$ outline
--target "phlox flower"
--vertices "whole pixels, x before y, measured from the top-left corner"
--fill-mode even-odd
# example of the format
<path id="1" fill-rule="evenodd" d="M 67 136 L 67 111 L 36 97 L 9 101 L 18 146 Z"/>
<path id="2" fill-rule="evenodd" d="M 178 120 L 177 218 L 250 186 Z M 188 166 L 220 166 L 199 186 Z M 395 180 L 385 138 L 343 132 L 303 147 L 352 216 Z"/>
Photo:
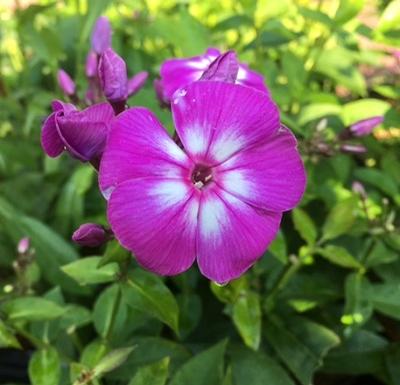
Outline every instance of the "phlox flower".
<path id="1" fill-rule="evenodd" d="M 177 90 L 190 84 L 191 83 L 200 79 L 204 73 L 210 66 L 221 54 L 220 50 L 213 48 L 208 48 L 206 52 L 202 55 L 189 58 L 177 58 L 166 60 L 162 65 L 160 71 L 161 79 L 155 81 L 154 85 L 158 97 L 162 103 L 169 104 L 174 94 Z M 253 71 L 244 63 L 239 63 L 239 66 L 236 79 L 236 83 L 257 89 L 268 94 L 268 90 L 264 83 L 263 76 L 257 72 Z"/>
<path id="2" fill-rule="evenodd" d="M 180 89 L 174 96 L 171 103 L 173 119 L 179 140 L 175 142 L 150 110 L 139 107 L 128 109 L 114 119 L 100 166 L 99 177 L 100 187 L 108 202 L 108 219 L 115 236 L 123 246 L 133 252 L 139 264 L 149 270 L 161 275 L 175 275 L 187 270 L 196 260 L 202 274 L 215 282 L 224 283 L 240 276 L 260 258 L 277 233 L 283 212 L 294 207 L 302 197 L 306 179 L 304 167 L 296 146 L 296 139 L 288 129 L 280 124 L 278 108 L 266 94 L 245 86 L 215 81 L 199 81 Z"/>
<path id="3" fill-rule="evenodd" d="M 72 156 L 84 162 L 89 161 L 98 160 L 102 153 L 105 146 L 107 136 L 109 131 L 111 119 L 115 116 L 112 107 L 107 103 L 102 103 L 91 106 L 79 112 L 74 105 L 56 100 L 51 103 L 53 111 L 45 121 L 42 127 L 41 139 L 42 147 L 48 156 L 53 157 L 57 157 L 65 150 L 69 152 Z"/>

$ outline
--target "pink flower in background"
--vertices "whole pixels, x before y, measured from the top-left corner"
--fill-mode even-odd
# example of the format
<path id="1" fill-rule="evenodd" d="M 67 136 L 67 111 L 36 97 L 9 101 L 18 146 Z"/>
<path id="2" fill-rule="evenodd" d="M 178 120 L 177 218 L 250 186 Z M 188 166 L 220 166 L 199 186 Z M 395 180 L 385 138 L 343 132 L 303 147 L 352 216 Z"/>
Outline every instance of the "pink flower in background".
<path id="1" fill-rule="evenodd" d="M 189 58 L 167 60 L 162 64 L 160 72 L 161 79 L 155 83 L 156 92 L 162 103 L 169 104 L 175 91 L 195 81 L 199 80 L 212 63 L 222 54 L 218 49 L 210 48 L 202 55 Z M 262 75 L 249 69 L 247 65 L 243 63 L 239 63 L 239 67 L 236 80 L 236 83 L 250 87 L 266 93 L 268 93 L 268 90 L 264 83 Z"/>
<path id="2" fill-rule="evenodd" d="M 68 96 L 71 96 L 75 94 L 75 84 L 74 82 L 68 74 L 68 73 L 61 69 L 60 69 L 57 74 L 57 78 L 58 84 L 63 93 Z"/>
<path id="3" fill-rule="evenodd" d="M 114 116 L 113 110 L 108 103 L 103 103 L 91 106 L 82 111 L 78 111 L 74 105 L 66 103 L 57 100 L 52 102 L 53 113 L 47 118 L 43 125 L 41 139 L 42 146 L 47 155 L 51 157 L 58 157 L 65 149 L 74 157 L 82 161 L 91 161 L 99 158 L 103 151 L 109 130 L 111 120 Z"/>
<path id="4" fill-rule="evenodd" d="M 23 237 L 25 238 L 21 238 L 17 246 L 17 250 L 19 254 L 25 254 L 29 251 L 30 247 L 30 238 L 28 237 Z"/>
<path id="5" fill-rule="evenodd" d="M 372 132 L 374 128 L 383 123 L 385 117 L 381 116 L 375 116 L 369 118 L 358 121 L 350 126 L 350 131 L 352 135 L 357 136 L 363 136 L 368 135 Z"/>
<path id="6" fill-rule="evenodd" d="M 111 36 L 112 32 L 110 23 L 107 17 L 101 15 L 97 20 L 94 26 L 91 37 L 92 49 L 100 56 L 107 48 L 111 47 Z"/>
<path id="7" fill-rule="evenodd" d="M 224 283 L 241 275 L 260 258 L 277 233 L 283 211 L 293 208 L 300 200 L 305 189 L 306 175 L 293 134 L 281 125 L 277 107 L 265 93 L 244 86 L 214 81 L 199 81 L 181 89 L 174 95 L 171 105 L 175 125 L 182 147 L 175 143 L 154 115 L 146 108 L 130 108 L 115 118 L 101 162 L 99 178 L 101 190 L 108 199 L 108 218 L 115 236 L 123 246 L 132 251 L 142 266 L 160 275 L 175 275 L 187 270 L 196 259 L 202 273 L 213 281 Z"/>

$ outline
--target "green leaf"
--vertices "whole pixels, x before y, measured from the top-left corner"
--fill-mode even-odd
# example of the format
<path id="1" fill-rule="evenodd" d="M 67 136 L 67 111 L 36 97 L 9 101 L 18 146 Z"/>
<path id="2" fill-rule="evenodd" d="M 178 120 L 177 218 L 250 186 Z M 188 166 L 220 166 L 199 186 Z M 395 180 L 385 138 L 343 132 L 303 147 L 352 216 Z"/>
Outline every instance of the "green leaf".
<path id="1" fill-rule="evenodd" d="M 34 321 L 49 320 L 57 318 L 63 315 L 66 309 L 51 301 L 38 297 L 21 297 L 5 302 L 2 306 L 2 310 L 7 314 L 9 321 L 21 321 L 19 320 Z"/>
<path id="2" fill-rule="evenodd" d="M 326 247 L 317 249 L 318 253 L 331 262 L 337 265 L 347 268 L 353 268 L 357 269 L 362 267 L 361 263 L 344 248 L 340 246 L 332 245 L 327 245 Z"/>
<path id="3" fill-rule="evenodd" d="M 303 318 L 291 315 L 286 317 L 284 321 L 275 317 L 267 318 L 265 330 L 267 339 L 278 355 L 299 381 L 302 385 L 310 385 L 315 371 L 323 364 L 323 358 L 329 350 L 340 342 L 338 336 L 330 330 L 323 326 Z"/>
<path id="4" fill-rule="evenodd" d="M 65 308 L 65 312 L 62 316 L 60 320 L 60 328 L 65 331 L 69 334 L 73 333 L 75 330 L 90 323 L 92 320 L 90 312 L 87 308 L 74 304 L 68 304 Z"/>
<path id="5" fill-rule="evenodd" d="M 257 350 L 260 344 L 261 336 L 261 312 L 260 299 L 258 294 L 250 291 L 240 295 L 233 305 L 232 314 L 232 318 L 234 323 L 246 346 L 251 348 Z"/>
<path id="6" fill-rule="evenodd" d="M 99 262 L 101 259 L 101 257 L 94 257 L 86 257 L 73 262 L 69 264 L 65 265 L 61 268 L 65 273 L 76 281 L 81 285 L 106 283 L 114 281 L 119 271 L 119 266 L 115 263 L 111 263 L 101 267 L 98 267 Z"/>
<path id="7" fill-rule="evenodd" d="M 137 336 L 134 341 L 136 346 L 135 353 L 128 357 L 127 361 L 116 371 L 111 376 L 125 383 L 129 381 L 134 373 L 142 367 L 152 364 L 164 358 L 169 357 L 170 361 L 169 368 L 170 373 L 172 373 L 186 361 L 190 358 L 190 354 L 184 346 L 173 341 L 158 337 L 145 337 Z"/>
<path id="8" fill-rule="evenodd" d="M 368 254 L 365 263 L 365 267 L 372 267 L 393 262 L 397 260 L 399 254 L 387 247 L 386 247 L 384 243 L 380 241 L 376 241 L 371 250 Z"/>
<path id="9" fill-rule="evenodd" d="M 129 383 L 129 385 L 165 385 L 168 376 L 168 372 L 170 359 L 169 357 L 165 357 L 165 358 L 159 361 L 149 365 L 141 367 L 136 373 L 132 380 Z"/>
<path id="10" fill-rule="evenodd" d="M 21 349 L 21 346 L 17 339 L 11 331 L 4 322 L 0 320 L 0 348 L 5 348 L 9 347 Z"/>
<path id="11" fill-rule="evenodd" d="M 297 98 L 301 98 L 305 85 L 306 78 L 307 74 L 304 68 L 304 61 L 289 51 L 285 51 L 282 57 L 282 63 L 283 71 L 289 80 L 288 85 L 290 91 L 293 97 Z"/>
<path id="12" fill-rule="evenodd" d="M 227 341 L 225 340 L 196 355 L 185 363 L 174 375 L 169 385 L 220 385 L 222 381 L 223 377 L 224 357 Z"/>
<path id="13" fill-rule="evenodd" d="M 387 32 L 399 28 L 400 20 L 400 0 L 392 0 L 387 6 L 381 15 L 377 28 L 378 32 Z"/>
<path id="14" fill-rule="evenodd" d="M 367 98 L 355 101 L 347 103 L 343 106 L 341 115 L 345 125 L 348 126 L 360 120 L 380 115 L 384 115 L 388 111 L 391 106 L 388 102 L 378 99 Z"/>
<path id="15" fill-rule="evenodd" d="M 111 323 L 114 322 L 113 327 L 113 333 L 117 333 L 124 325 L 127 318 L 127 309 L 125 304 L 121 304 L 120 299 L 120 287 L 116 284 L 105 289 L 98 298 L 94 306 L 93 313 L 93 318 L 95 329 L 102 337 L 106 337 L 110 332 Z"/>
<path id="16" fill-rule="evenodd" d="M 177 299 L 179 307 L 179 329 L 180 337 L 184 339 L 186 337 L 195 329 L 199 322 L 202 314 L 202 304 L 200 296 L 196 294 L 186 293 L 177 296 Z"/>
<path id="17" fill-rule="evenodd" d="M 365 298 L 370 300 L 373 306 L 376 310 L 393 318 L 400 320 L 400 284 L 393 282 L 388 283 L 378 284 L 372 284 L 366 289 L 364 291 Z"/>
<path id="18" fill-rule="evenodd" d="M 363 182 L 370 184 L 389 196 L 394 197 L 399 193 L 399 190 L 394 179 L 392 177 L 377 169 L 363 168 L 357 168 L 354 172 L 355 178 Z"/>
<path id="19" fill-rule="evenodd" d="M 314 245 L 317 238 L 317 230 L 312 220 L 308 214 L 304 210 L 297 208 L 292 211 L 292 218 L 296 229 L 300 234 L 303 239 L 310 245 Z"/>
<path id="20" fill-rule="evenodd" d="M 339 6 L 336 12 L 334 19 L 336 23 L 340 24 L 344 24 L 354 18 L 362 9 L 364 5 L 364 0 L 354 0 L 350 1 L 346 0 L 340 0 Z"/>
<path id="21" fill-rule="evenodd" d="M 388 344 L 384 338 L 369 331 L 365 330 L 358 330 L 350 338 L 344 339 L 341 345 L 329 352 L 324 361 L 324 365 L 323 370 L 329 373 L 335 373 L 357 375 L 371 373 L 381 373 L 385 370 L 384 359 L 384 352 Z"/>
<path id="22" fill-rule="evenodd" d="M 109 347 L 105 341 L 101 339 L 96 339 L 86 346 L 81 355 L 81 362 L 85 367 L 94 368 L 102 359 L 109 351 Z"/>
<path id="23" fill-rule="evenodd" d="M 276 237 L 270 245 L 268 249 L 276 258 L 284 264 L 286 264 L 288 260 L 286 244 L 284 236 L 282 231 L 280 230 L 279 230 Z"/>
<path id="24" fill-rule="evenodd" d="M 0 223 L 5 224 L 4 229 L 9 235 L 12 240 L 16 243 L 23 237 L 29 236 L 32 246 L 36 251 L 35 255 L 38 263 L 41 269 L 41 272 L 49 282 L 60 286 L 69 290 L 77 291 L 77 285 L 60 271 L 60 266 L 77 259 L 77 254 L 72 246 L 51 229 L 41 222 L 35 219 L 24 215 L 16 210 L 4 199 L 0 198 Z"/>
<path id="25" fill-rule="evenodd" d="M 46 349 L 42 349 L 34 352 L 30 360 L 28 369 L 29 375 L 30 380 L 32 385 L 58 385 L 61 375 L 61 365 L 59 356 L 57 350 L 52 347 L 47 347 Z"/>
<path id="26" fill-rule="evenodd" d="M 144 271 L 140 269 L 137 269 L 129 274 L 127 281 L 122 287 L 124 300 L 129 306 L 149 314 L 155 317 L 169 326 L 178 334 L 178 325 L 179 309 L 176 300 L 171 292 L 161 279 L 155 275 Z"/>
<path id="27" fill-rule="evenodd" d="M 400 385 L 400 368 L 399 364 L 400 360 L 400 343 L 398 342 L 390 345 L 385 353 L 385 361 L 388 372 L 389 377 L 391 382 L 390 383 L 394 385 Z"/>
<path id="28" fill-rule="evenodd" d="M 121 348 L 113 350 L 103 357 L 97 365 L 93 369 L 94 377 L 98 377 L 103 375 L 105 373 L 112 371 L 117 368 L 121 365 L 126 361 L 128 357 L 135 348 L 136 347 L 127 347 L 125 348 Z"/>
<path id="29" fill-rule="evenodd" d="M 336 204 L 332 209 L 328 215 L 322 229 L 323 234 L 322 239 L 324 241 L 335 238 L 347 232 L 352 226 L 355 220 L 355 214 L 357 207 L 358 202 L 356 197 L 351 197 Z"/>
<path id="30" fill-rule="evenodd" d="M 294 383 L 282 367 L 270 357 L 262 353 L 258 353 L 244 348 L 235 348 L 232 353 L 232 371 L 234 383 L 236 385 L 264 385 L 268 384 L 275 385 L 294 385 Z"/>

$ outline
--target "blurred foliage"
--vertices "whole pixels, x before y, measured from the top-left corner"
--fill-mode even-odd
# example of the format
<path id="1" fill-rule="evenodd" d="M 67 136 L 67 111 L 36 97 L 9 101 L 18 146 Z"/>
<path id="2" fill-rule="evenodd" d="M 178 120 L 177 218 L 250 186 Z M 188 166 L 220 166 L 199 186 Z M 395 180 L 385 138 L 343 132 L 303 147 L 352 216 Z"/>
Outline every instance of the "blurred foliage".
<path id="1" fill-rule="evenodd" d="M 400 243 L 399 220 L 400 190 L 400 149 L 399 60 L 395 50 L 400 47 L 400 0 L 316 0 L 226 0 L 220 1 L 130 0 L 0 1 L 0 347 L 11 350 L 0 350 L 0 377 L 6 373 L 17 382 L 38 385 L 76 384 L 219 385 L 367 384 L 400 385 Z M 308 186 L 301 207 L 285 215 L 281 232 L 263 259 L 243 277 L 222 287 L 207 281 L 194 268 L 182 275 L 164 280 L 140 269 L 124 250 L 114 243 L 94 251 L 74 248 L 70 240 L 71 232 L 84 221 L 106 224 L 105 205 L 97 189 L 96 178 L 90 167 L 65 156 L 54 160 L 44 156 L 39 141 L 41 125 L 55 96 L 62 98 L 54 77 L 59 66 L 65 68 L 84 90 L 84 61 L 94 20 L 103 13 L 113 22 L 113 47 L 126 59 L 130 75 L 144 69 L 151 73 L 146 88 L 129 100 L 130 105 L 143 105 L 153 110 L 168 127 L 172 127 L 169 111 L 160 109 L 151 85 L 163 60 L 171 57 L 201 54 L 208 46 L 237 50 L 240 59 L 263 74 L 281 113 L 282 121 L 296 132 L 308 171 Z M 356 140 L 367 148 L 365 155 L 336 152 L 338 134 L 352 123 L 376 115 L 384 115 L 384 124 L 371 135 Z M 16 253 L 17 242 L 27 235 L 31 240 L 31 250 L 23 255 Z M 365 195 L 351 190 L 354 180 L 364 184 Z M 334 152 L 322 152 L 319 143 L 327 143 Z"/>

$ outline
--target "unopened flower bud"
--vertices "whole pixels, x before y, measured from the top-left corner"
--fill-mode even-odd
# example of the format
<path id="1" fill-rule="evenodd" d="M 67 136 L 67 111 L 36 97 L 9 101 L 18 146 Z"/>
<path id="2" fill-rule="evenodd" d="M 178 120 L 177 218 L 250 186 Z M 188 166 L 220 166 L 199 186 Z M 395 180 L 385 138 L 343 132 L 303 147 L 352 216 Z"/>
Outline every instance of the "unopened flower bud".
<path id="1" fill-rule="evenodd" d="M 98 62 L 97 55 L 94 51 L 90 51 L 87 56 L 85 68 L 85 71 L 86 75 L 88 78 L 92 78 L 97 76 L 97 68 Z"/>
<path id="2" fill-rule="evenodd" d="M 99 62 L 98 73 L 103 92 L 108 101 L 111 103 L 116 113 L 121 112 L 124 108 L 128 95 L 128 82 L 126 65 L 123 59 L 110 48 L 107 48 L 101 56 Z"/>
<path id="3" fill-rule="evenodd" d="M 127 84 L 128 90 L 128 95 L 130 96 L 136 94 L 144 85 L 148 77 L 148 72 L 144 71 L 138 73 L 134 76 L 128 80 L 128 86 Z"/>
<path id="4" fill-rule="evenodd" d="M 340 146 L 340 150 L 345 153 L 357 153 L 355 154 L 363 153 L 367 152 L 367 148 L 361 145 L 355 144 L 356 145 L 350 144 L 344 144 Z"/>
<path id="5" fill-rule="evenodd" d="M 68 74 L 63 70 L 61 69 L 58 71 L 57 78 L 59 86 L 64 93 L 65 94 L 69 96 L 74 95 L 75 93 L 75 84 L 74 82 Z"/>
<path id="6" fill-rule="evenodd" d="M 366 198 L 367 196 L 365 189 L 362 183 L 358 182 L 359 181 L 354 181 L 352 184 L 352 189 L 355 193 L 359 194 L 362 198 Z"/>
<path id="7" fill-rule="evenodd" d="M 76 243 L 82 246 L 92 247 L 96 247 L 100 246 L 106 242 L 110 239 L 110 235 L 108 231 L 102 226 L 97 224 L 91 223 L 87 223 L 82 225 L 74 232 L 72 236 L 72 240 Z"/>
<path id="8" fill-rule="evenodd" d="M 358 121 L 350 126 L 350 131 L 352 135 L 357 136 L 364 136 L 370 134 L 373 130 L 373 129 L 379 125 L 384 121 L 384 117 L 382 116 L 376 116 Z"/>
<path id="9" fill-rule="evenodd" d="M 30 247 L 30 238 L 28 237 L 24 237 L 19 241 L 17 246 L 17 250 L 19 254 L 26 254 L 28 251 Z"/>
<path id="10" fill-rule="evenodd" d="M 111 47 L 111 27 L 109 21 L 107 17 L 101 16 L 97 20 L 94 26 L 91 38 L 92 46 L 93 50 L 99 55 L 103 53 L 107 48 Z"/>

